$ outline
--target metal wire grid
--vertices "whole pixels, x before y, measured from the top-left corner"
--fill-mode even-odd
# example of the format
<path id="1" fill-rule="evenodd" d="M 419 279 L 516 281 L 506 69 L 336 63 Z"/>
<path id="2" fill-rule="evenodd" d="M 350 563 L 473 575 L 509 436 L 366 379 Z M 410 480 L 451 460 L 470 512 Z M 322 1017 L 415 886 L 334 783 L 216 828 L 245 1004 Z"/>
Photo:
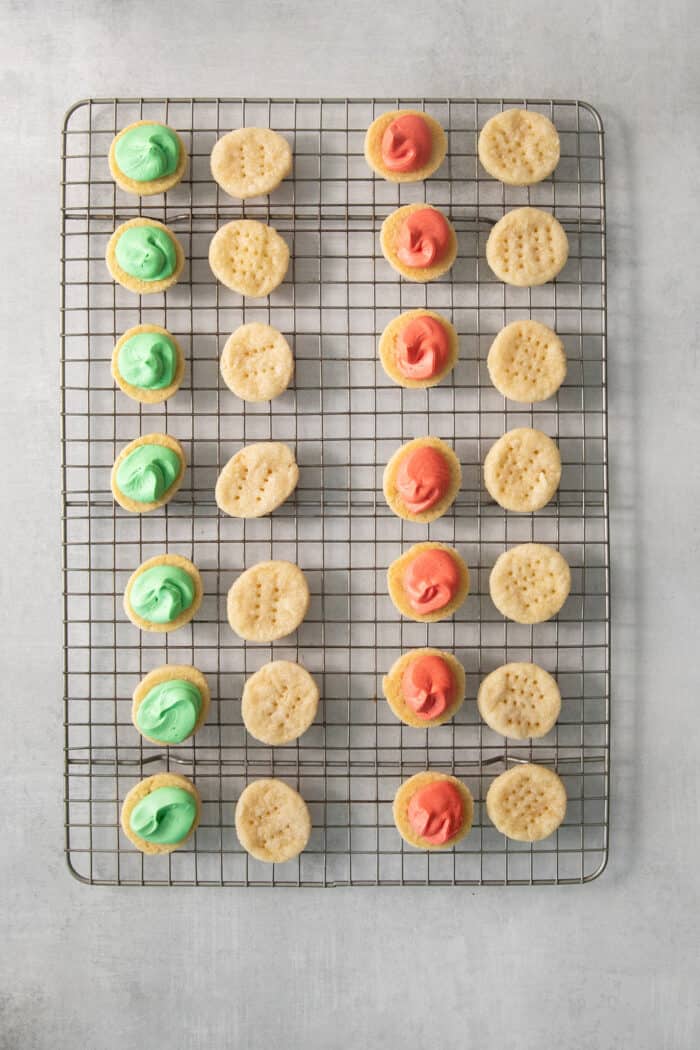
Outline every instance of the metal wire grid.
<path id="1" fill-rule="evenodd" d="M 71 870 L 83 881 L 106 884 L 223 885 L 513 884 L 587 881 L 603 871 L 608 848 L 609 610 L 605 361 L 605 247 L 603 130 L 599 117 L 587 103 L 553 100 L 397 99 L 94 99 L 77 103 L 65 118 L 62 165 L 62 362 L 66 849 Z M 236 573 L 264 558 L 288 558 L 303 567 L 313 592 L 309 615 L 295 636 L 273 645 L 247 645 L 230 632 L 224 598 Z M 452 442 L 464 468 L 464 485 L 453 511 L 427 528 L 399 520 L 386 507 L 380 486 L 384 465 L 399 443 L 430 432 Z M 536 515 L 510 515 L 491 503 L 481 484 L 481 464 L 491 441 L 518 424 L 539 427 L 558 440 L 564 466 L 558 498 Z M 385 568 L 402 550 L 425 537 L 448 542 L 463 553 L 472 575 L 472 594 L 452 621 L 426 625 L 401 620 L 386 593 Z M 487 594 L 489 569 L 504 547 L 529 539 L 554 544 L 572 565 L 573 591 L 557 620 L 531 627 L 503 621 Z M 476 798 L 474 830 L 454 850 L 428 855 L 404 846 L 392 823 L 391 800 L 399 781 L 428 766 L 463 776 Z M 381 695 L 381 677 L 404 650 L 428 644 L 452 650 L 467 668 L 467 700 L 451 724 L 424 732 L 397 724 Z M 484 363 L 489 344 L 505 322 L 531 316 L 555 328 L 564 340 L 570 367 L 557 398 L 529 408 L 505 401 L 490 384 Z M 317 722 L 295 745 L 271 749 L 251 739 L 241 723 L 239 699 L 246 676 L 273 657 L 299 660 L 315 675 L 323 697 Z M 553 209 L 568 232 L 572 254 L 559 279 L 541 288 L 515 289 L 495 280 L 484 260 L 489 227 L 509 208 L 526 203 Z M 542 741 L 508 742 L 481 723 L 474 700 L 480 677 L 505 661 L 535 660 L 556 675 L 564 698 L 560 723 Z M 168 768 L 193 777 L 204 799 L 201 825 L 189 845 L 165 857 L 143 857 L 118 830 L 121 800 L 138 778 Z M 314 830 L 306 852 L 284 865 L 262 865 L 240 849 L 233 827 L 233 803 L 249 779 L 278 775 L 298 788 L 310 805 Z M 505 187 L 479 169 L 476 132 L 492 114 L 513 104 L 545 112 L 561 131 L 562 159 L 552 179 L 528 189 Z M 193 663 L 207 675 L 214 695 L 207 725 L 187 744 L 164 750 L 143 740 L 130 722 L 131 693 L 142 675 L 165 661 Z M 460 360 L 450 380 L 431 390 L 401 390 L 386 378 L 376 355 L 377 335 L 396 313 L 419 306 L 445 312 L 460 332 Z M 569 798 L 566 821 L 553 837 L 532 845 L 509 842 L 490 825 L 483 802 L 492 775 L 523 759 L 546 763 L 563 775 Z M 301 475 L 297 493 L 269 518 L 241 522 L 220 515 L 212 497 L 217 472 L 242 442 L 281 439 L 295 447 Z M 371 177 L 361 151 L 366 127 L 382 110 L 407 107 L 429 110 L 449 133 L 449 156 L 440 172 L 425 183 L 396 186 Z M 240 215 L 271 222 L 291 244 L 288 279 L 265 301 L 245 301 L 215 282 L 206 263 L 209 239 L 222 223 Z M 120 603 L 128 576 L 144 559 L 166 550 L 190 557 L 202 572 L 206 596 L 195 622 L 169 636 L 144 635 L 126 620 Z M 448 276 L 425 287 L 399 280 L 378 251 L 378 230 L 388 211 L 422 198 L 446 210 L 459 233 L 459 259 Z M 109 142 L 120 128 L 142 117 L 168 122 L 184 136 L 191 157 L 186 179 L 165 196 L 136 200 L 115 187 L 106 165 Z M 139 299 L 112 282 L 104 264 L 105 243 L 118 223 L 141 213 L 167 223 L 183 242 L 188 262 L 183 279 L 166 294 Z M 294 173 L 268 198 L 239 203 L 221 193 L 209 175 L 208 156 L 219 134 L 242 125 L 270 126 L 288 137 L 294 149 Z M 241 403 L 219 381 L 218 361 L 223 342 L 237 324 L 266 320 L 291 336 L 297 365 L 293 388 L 267 405 Z M 169 432 L 184 444 L 190 466 L 175 500 L 153 515 L 132 517 L 113 504 L 109 483 L 110 466 L 123 444 L 153 430 Z M 188 365 L 182 389 L 164 405 L 136 405 L 113 385 L 108 361 L 120 333 L 142 321 L 163 324 L 184 344 Z"/>

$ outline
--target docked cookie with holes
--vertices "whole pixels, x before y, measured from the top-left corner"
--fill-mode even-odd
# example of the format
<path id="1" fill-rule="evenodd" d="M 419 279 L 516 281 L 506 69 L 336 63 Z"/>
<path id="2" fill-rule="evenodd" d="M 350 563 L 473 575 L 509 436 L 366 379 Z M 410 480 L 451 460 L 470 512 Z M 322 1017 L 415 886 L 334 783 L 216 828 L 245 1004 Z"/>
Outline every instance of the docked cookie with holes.
<path id="1" fill-rule="evenodd" d="M 246 680 L 241 701 L 241 713 L 247 731 L 258 740 L 274 746 L 288 744 L 301 736 L 311 725 L 316 717 L 319 701 L 319 691 L 315 681 L 308 671 L 299 664 L 291 661 L 280 660 L 267 663 Z"/>
<path id="2" fill-rule="evenodd" d="M 554 441 L 542 432 L 531 428 L 517 428 L 508 432 L 495 442 L 487 454 L 484 463 L 484 482 L 489 493 L 498 504 L 508 510 L 524 513 L 537 511 L 546 505 L 554 496 L 561 478 L 561 460 L 558 448 Z"/>
<path id="3" fill-rule="evenodd" d="M 478 144 L 479 159 L 487 172 L 495 178 L 509 185 L 524 186 L 537 183 L 548 177 L 557 166 L 560 156 L 560 143 L 558 133 L 553 123 L 542 114 L 531 111 L 511 109 L 495 115 L 487 121 L 479 135 Z"/>
<path id="4" fill-rule="evenodd" d="M 495 225 L 489 235 L 486 246 L 486 259 L 493 273 L 503 282 L 520 287 L 530 287 L 544 284 L 552 280 L 561 272 L 567 261 L 569 253 L 568 238 L 562 226 L 552 214 L 530 207 L 521 207 L 508 212 Z"/>
<path id="5" fill-rule="evenodd" d="M 477 697 L 477 705 L 482 718 L 492 730 L 508 738 L 518 740 L 542 737 L 550 731 L 558 719 L 561 708 L 561 694 L 556 681 L 552 675 L 535 663 L 515 662 L 503 665 L 486 676 L 481 683 Z"/>
<path id="6" fill-rule="evenodd" d="M 567 798 L 563 782 L 556 773 L 543 766 L 529 763 L 515 766 L 498 776 L 491 784 L 487 792 L 486 805 L 488 816 L 501 833 L 514 840 L 528 842 L 539 841 L 549 836 L 560 826 L 566 814 Z"/>
<path id="7" fill-rule="evenodd" d="M 208 254 L 210 267 L 214 275 L 222 284 L 244 296 L 259 298 L 267 296 L 284 280 L 289 264 L 289 249 L 286 242 L 273 227 L 254 220 L 233 220 L 220 228 L 211 240 Z"/>
<path id="8" fill-rule="evenodd" d="M 244 640 L 259 642 L 270 642 L 286 637 L 295 631 L 305 618 L 310 602 L 310 591 L 304 574 L 298 566 L 286 561 L 275 560 L 260 563 L 243 572 L 234 582 L 228 593 L 227 610 L 230 627 Z"/>
<path id="9" fill-rule="evenodd" d="M 312 827 L 309 809 L 301 795 L 283 781 L 275 778 L 255 780 L 244 789 L 235 807 L 235 826 L 238 839 L 245 850 L 256 859 L 268 863 L 282 863 L 292 859 L 304 850 L 311 834 Z"/>
<path id="10" fill-rule="evenodd" d="M 233 393 L 245 401 L 256 402 L 272 400 L 286 390 L 292 378 L 294 370 L 294 358 L 286 338 L 276 329 L 271 326 L 257 322 L 243 324 L 233 332 L 225 344 L 220 363 L 220 370 L 225 383 Z"/>
<path id="11" fill-rule="evenodd" d="M 567 374 L 567 361 L 562 341 L 556 333 L 546 326 L 534 320 L 525 319 L 508 324 L 498 333 L 489 349 L 487 365 L 491 382 L 502 395 L 516 402 L 529 403 L 541 402 L 555 395 Z"/>
<path id="12" fill-rule="evenodd" d="M 568 564 L 562 555 L 550 546 L 534 543 L 524 543 L 511 548 L 500 555 L 490 572 L 489 585 L 491 598 L 502 615 L 518 623 L 529 624 L 544 622 L 558 613 L 568 597 L 571 586 L 571 572 Z"/>
<path id="13" fill-rule="evenodd" d="M 223 135 L 216 143 L 212 151 L 210 163 L 212 176 L 221 188 L 232 197 L 243 199 L 271 193 L 292 170 L 292 153 L 289 143 L 278 133 L 267 128 L 243 127 Z"/>
<path id="14" fill-rule="evenodd" d="M 269 514 L 283 503 L 295 489 L 300 475 L 293 451 L 282 442 L 261 442 L 243 447 L 229 460 L 220 473 L 215 487 L 215 498 L 220 510 L 234 517 L 247 518 L 260 517 Z"/>

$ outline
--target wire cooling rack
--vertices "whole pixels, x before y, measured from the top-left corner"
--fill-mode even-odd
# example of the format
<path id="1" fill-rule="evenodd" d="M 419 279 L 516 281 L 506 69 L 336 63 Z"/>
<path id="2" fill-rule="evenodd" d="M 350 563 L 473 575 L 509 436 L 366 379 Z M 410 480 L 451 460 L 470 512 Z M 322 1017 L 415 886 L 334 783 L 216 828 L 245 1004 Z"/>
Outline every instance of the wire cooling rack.
<path id="1" fill-rule="evenodd" d="M 74 875 L 97 884 L 236 885 L 514 884 L 588 881 L 604 870 L 608 848 L 609 618 L 605 356 L 605 244 L 603 130 L 598 114 L 586 103 L 554 100 L 453 100 L 441 98 L 251 100 L 245 99 L 91 99 L 77 103 L 65 117 L 62 164 L 62 361 L 66 851 Z M 225 593 L 240 570 L 267 558 L 291 559 L 304 569 L 313 592 L 310 613 L 296 635 L 272 645 L 245 644 L 232 633 L 226 620 Z M 381 487 L 383 466 L 400 443 L 430 432 L 452 443 L 463 464 L 464 484 L 454 509 L 427 528 L 399 520 L 386 507 Z M 511 515 L 492 503 L 481 485 L 481 462 L 494 439 L 519 424 L 541 428 L 559 442 L 564 469 L 557 499 L 535 515 Z M 470 566 L 473 593 L 451 621 L 426 625 L 400 619 L 386 592 L 385 567 L 412 543 L 428 538 L 455 545 Z M 506 546 L 533 539 L 558 546 L 572 567 L 572 593 L 556 620 L 532 627 L 504 621 L 488 597 L 488 571 Z M 467 700 L 452 723 L 425 732 L 398 724 L 381 695 L 381 677 L 403 651 L 426 644 L 452 650 L 467 669 Z M 570 365 L 558 397 L 529 408 L 505 401 L 490 384 L 484 360 L 494 335 L 508 321 L 531 316 L 558 330 Z M 476 801 L 472 834 L 447 853 L 421 853 L 403 844 L 393 824 L 390 804 L 399 782 L 426 766 L 453 773 L 467 781 Z M 495 280 L 485 261 L 485 237 L 504 210 L 526 203 L 553 210 L 569 234 L 570 260 L 554 284 L 520 290 Z M 239 711 L 244 678 L 273 657 L 300 660 L 317 679 L 322 697 L 317 721 L 297 743 L 273 750 L 247 736 Z M 168 768 L 191 776 L 204 797 L 201 826 L 187 846 L 165 857 L 143 857 L 119 831 L 120 802 L 138 779 Z M 474 699 L 482 675 L 511 660 L 534 660 L 556 675 L 563 697 L 561 718 L 547 738 L 510 743 L 481 723 Z M 313 832 L 307 850 L 295 860 L 271 867 L 248 857 L 236 841 L 233 804 L 250 778 L 278 775 L 299 789 L 312 810 Z M 191 742 L 166 750 L 142 740 L 130 721 L 131 693 L 142 675 L 164 662 L 193 663 L 209 677 L 213 699 L 208 722 Z M 513 105 L 544 112 L 559 128 L 563 156 L 552 178 L 531 188 L 509 188 L 488 177 L 477 162 L 477 131 L 492 114 Z M 378 335 L 396 313 L 419 306 L 443 311 L 460 331 L 460 360 L 450 380 L 430 390 L 402 390 L 386 377 L 377 356 Z M 507 841 L 489 822 L 483 800 L 492 777 L 524 759 L 544 763 L 561 773 L 570 799 L 565 822 L 554 836 L 532 845 Z M 284 440 L 296 449 L 301 478 L 295 495 L 269 518 L 243 521 L 221 516 L 212 497 L 218 470 L 243 443 L 267 439 Z M 285 282 L 265 301 L 244 300 L 215 281 L 206 263 L 209 240 L 219 225 L 241 215 L 272 223 L 291 245 L 291 265 Z M 206 597 L 194 623 L 169 635 L 141 634 L 122 613 L 122 591 L 131 572 L 146 558 L 167 551 L 192 558 L 202 573 Z M 449 155 L 439 172 L 425 183 L 394 185 L 372 176 L 363 157 L 364 130 L 382 110 L 423 107 L 445 126 Z M 378 231 L 385 216 L 398 205 L 424 199 L 447 211 L 459 235 L 459 258 L 448 276 L 424 286 L 400 280 L 380 255 Z M 167 122 L 182 134 L 191 157 L 185 180 L 166 195 L 138 200 L 115 187 L 106 164 L 110 140 L 121 127 L 142 117 Z M 188 262 L 181 281 L 167 293 L 139 299 L 112 281 L 103 262 L 106 242 L 117 224 L 141 213 L 167 223 L 183 242 Z M 287 136 L 294 150 L 294 172 L 270 197 L 238 203 L 220 192 L 209 174 L 209 153 L 220 134 L 243 125 L 269 126 Z M 289 335 L 297 361 L 294 386 L 268 405 L 241 403 L 219 380 L 218 360 L 224 341 L 239 323 L 267 321 Z M 182 489 L 163 510 L 144 516 L 128 516 L 110 497 L 110 466 L 121 447 L 140 434 L 164 430 L 184 443 L 189 465 Z M 113 385 L 109 363 L 115 340 L 129 327 L 142 321 L 163 324 L 185 347 L 188 370 L 180 392 L 163 405 L 137 405 Z"/>

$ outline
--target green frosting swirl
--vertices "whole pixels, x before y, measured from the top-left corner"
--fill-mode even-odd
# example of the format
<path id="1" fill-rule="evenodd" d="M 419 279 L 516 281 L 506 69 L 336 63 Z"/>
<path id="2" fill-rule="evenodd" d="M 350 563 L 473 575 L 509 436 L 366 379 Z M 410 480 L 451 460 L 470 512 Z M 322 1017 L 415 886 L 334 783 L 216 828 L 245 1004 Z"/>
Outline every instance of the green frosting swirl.
<path id="1" fill-rule="evenodd" d="M 197 809 L 196 798 L 184 789 L 179 787 L 164 786 L 156 789 L 143 798 L 132 810 L 129 819 L 131 830 L 138 836 L 151 843 L 172 845 L 181 841 L 188 835 L 196 819 Z"/>
<path id="2" fill-rule="evenodd" d="M 123 494 L 136 502 L 150 503 L 161 499 L 175 481 L 180 471 L 181 463 L 180 456 L 170 448 L 157 444 L 142 444 L 135 449 L 120 463 L 116 475 L 116 485 Z"/>
<path id="3" fill-rule="evenodd" d="M 177 137 L 170 128 L 159 124 L 144 124 L 130 129 L 119 137 L 115 145 L 115 157 L 117 165 L 123 174 L 134 181 L 149 182 L 173 174 L 177 168 L 180 156 L 180 145 Z"/>
<path id="4" fill-rule="evenodd" d="M 134 612 L 144 620 L 159 624 L 170 623 L 189 608 L 193 603 L 195 595 L 195 585 L 190 575 L 178 566 L 162 564 L 152 567 L 139 574 L 131 587 L 129 602 Z"/>
<path id="5" fill-rule="evenodd" d="M 175 245 L 172 238 L 167 231 L 157 226 L 146 224 L 128 227 L 119 237 L 115 251 L 117 261 L 122 270 L 137 279 L 147 282 L 152 282 L 167 279 L 174 273 L 177 261 Z"/>
<path id="6" fill-rule="evenodd" d="M 190 736 L 195 726 L 202 708 L 202 697 L 198 688 L 188 680 L 178 679 L 163 682 L 153 687 L 145 696 L 138 708 L 136 716 L 137 727 L 147 737 L 170 744 L 178 744 Z"/>
<path id="7" fill-rule="evenodd" d="M 117 359 L 119 373 L 126 383 L 145 390 L 158 390 L 170 386 L 174 379 L 177 370 L 178 354 L 174 342 L 168 337 L 156 332 L 140 332 L 128 339 L 120 348 Z"/>

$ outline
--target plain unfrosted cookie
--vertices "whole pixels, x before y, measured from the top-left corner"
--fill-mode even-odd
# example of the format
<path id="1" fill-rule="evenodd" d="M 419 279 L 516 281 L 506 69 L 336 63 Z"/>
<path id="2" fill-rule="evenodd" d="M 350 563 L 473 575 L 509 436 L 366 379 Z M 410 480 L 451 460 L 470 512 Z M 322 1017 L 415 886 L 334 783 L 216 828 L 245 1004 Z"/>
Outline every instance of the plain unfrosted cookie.
<path id="1" fill-rule="evenodd" d="M 461 464 L 453 449 L 442 440 L 432 436 L 426 436 L 406 443 L 395 452 L 388 462 L 383 475 L 383 491 L 388 504 L 394 513 L 403 519 L 420 523 L 428 523 L 442 516 L 453 503 L 460 489 L 462 478 Z M 404 457 L 423 447 L 435 449 L 443 458 L 449 473 L 449 483 L 443 496 L 430 507 L 417 513 L 412 511 L 405 503 L 397 487 L 397 476 Z"/>
<path id="2" fill-rule="evenodd" d="M 216 278 L 227 287 L 243 295 L 258 298 L 267 296 L 284 280 L 289 264 L 289 249 L 286 242 L 273 227 L 254 220 L 233 220 L 220 228 L 212 239 L 209 249 L 209 265 Z"/>
<path id="3" fill-rule="evenodd" d="M 393 713 L 404 723 L 415 728 L 424 728 L 443 724 L 451 719 L 462 705 L 465 695 L 466 678 L 463 666 L 451 653 L 432 648 L 421 648 L 405 653 L 396 661 L 382 681 L 383 693 Z M 441 715 L 430 719 L 420 718 L 406 701 L 402 688 L 403 676 L 412 663 L 424 656 L 434 656 L 445 662 L 451 671 L 454 687 L 454 695 L 449 705 Z"/>
<path id="4" fill-rule="evenodd" d="M 413 776 L 399 786 L 393 804 L 393 815 L 396 826 L 403 839 L 414 847 L 426 850 L 442 850 L 451 848 L 470 832 L 473 819 L 473 797 L 468 787 L 457 778 L 444 773 L 427 770 Z M 408 818 L 408 808 L 412 797 L 419 790 L 427 785 L 440 781 L 447 781 L 455 787 L 461 796 L 463 809 L 463 820 L 459 831 L 444 843 L 440 844 L 430 842 L 415 832 Z"/>
<path id="5" fill-rule="evenodd" d="M 128 792 L 123 802 L 120 817 L 122 830 L 129 840 L 142 852 L 149 855 L 160 855 L 169 853 L 178 848 L 191 837 L 198 825 L 201 817 L 201 798 L 195 785 L 189 779 L 174 773 L 160 773 L 141 780 Z M 196 801 L 196 815 L 192 825 L 186 835 L 176 843 L 156 843 L 148 841 L 135 833 L 131 828 L 130 817 L 137 804 L 158 788 L 177 788 L 190 794 Z"/>
<path id="6" fill-rule="evenodd" d="M 456 550 L 445 544 L 428 541 L 413 546 L 390 565 L 387 574 L 387 580 L 390 597 L 400 613 L 418 622 L 436 622 L 450 617 L 461 605 L 469 594 L 469 569 Z M 412 607 L 404 587 L 404 574 L 412 561 L 425 551 L 438 550 L 446 552 L 452 560 L 457 572 L 458 584 L 453 598 L 441 608 L 427 613 L 420 613 Z"/>
<path id="7" fill-rule="evenodd" d="M 558 551 L 546 544 L 526 543 L 511 548 L 500 555 L 492 569 L 489 582 L 491 598 L 502 615 L 519 623 L 528 624 L 544 622 L 558 613 L 567 599 L 571 585 L 571 573 L 567 562 Z"/>
<path id="8" fill-rule="evenodd" d="M 184 451 L 178 441 L 167 434 L 157 433 L 145 435 L 134 440 L 121 450 L 114 462 L 110 480 L 112 493 L 116 501 L 125 509 L 133 513 L 146 513 L 165 505 L 176 493 L 180 487 L 185 474 L 186 462 Z M 120 466 L 129 455 L 141 446 L 158 446 L 168 449 L 179 457 L 180 465 L 178 474 L 160 498 L 150 502 L 142 502 L 132 499 L 118 487 L 117 478 Z"/>
<path id="9" fill-rule="evenodd" d="M 287 636 L 297 629 L 306 615 L 310 602 L 310 593 L 304 573 L 295 564 L 285 561 L 260 562 L 242 573 L 233 584 L 228 592 L 227 611 L 230 626 L 242 639 L 259 642 L 271 642 Z"/>
<path id="10" fill-rule="evenodd" d="M 233 393 L 244 400 L 254 402 L 269 401 L 283 393 L 291 380 L 294 369 L 294 360 L 292 352 L 286 339 L 279 331 L 271 326 L 257 322 L 251 322 L 241 326 L 233 332 L 225 344 L 220 363 L 221 374 L 226 384 Z"/>
<path id="11" fill-rule="evenodd" d="M 566 790 L 559 776 L 548 768 L 534 764 L 522 764 L 513 767 L 496 778 L 489 787 L 486 799 L 486 807 L 489 818 L 501 833 L 514 840 L 528 842 L 539 841 L 551 835 L 560 825 L 565 817 L 567 804 Z"/>
<path id="12" fill-rule="evenodd" d="M 543 401 L 554 395 L 561 385 L 566 375 L 567 363 L 562 341 L 551 329 L 536 321 L 526 319 L 510 323 L 499 332 L 491 346 L 486 360 L 491 382 L 503 396 L 518 402 L 531 403 Z"/>
<path id="13" fill-rule="evenodd" d="M 560 155 L 560 145 L 559 136 L 553 123 L 545 116 L 536 112 L 515 109 L 511 109 L 495 115 L 487 121 L 479 135 L 478 144 L 479 159 L 487 172 L 504 183 L 517 186 L 530 185 L 541 181 L 549 176 L 558 164 Z"/>
<path id="14" fill-rule="evenodd" d="M 229 460 L 220 473 L 215 487 L 215 499 L 220 509 L 231 516 L 243 518 L 259 517 L 269 514 L 286 500 L 296 487 L 299 475 L 298 467 L 291 449 L 285 444 L 278 442 L 260 442 L 244 447 Z"/>
<path id="15" fill-rule="evenodd" d="M 546 505 L 554 496 L 561 478 L 561 459 L 558 448 L 554 441 L 542 432 L 531 428 L 516 428 L 508 432 L 495 442 L 487 454 L 484 463 L 484 482 L 489 493 L 498 504 L 508 510 L 524 513 L 537 511 Z"/>
<path id="16" fill-rule="evenodd" d="M 457 255 L 457 236 L 451 223 L 439 210 L 425 203 L 414 203 L 399 208 L 387 216 L 382 225 L 380 235 L 381 250 L 391 267 L 408 280 L 425 283 L 434 280 L 446 273 L 453 265 Z M 442 257 L 431 265 L 423 267 L 407 267 L 398 257 L 399 236 L 404 222 L 411 214 L 425 209 L 439 212 L 447 224 L 449 237 L 447 248 Z"/>
<path id="17" fill-rule="evenodd" d="M 375 119 L 367 130 L 364 145 L 364 157 L 371 169 L 387 180 L 393 182 L 412 182 L 424 180 L 434 173 L 444 160 L 447 148 L 447 138 L 443 129 L 437 120 L 423 111 L 409 110 L 397 110 L 384 113 Z M 387 168 L 382 159 L 382 139 L 389 126 L 397 119 L 406 116 L 417 116 L 424 121 L 430 133 L 432 144 L 429 156 L 421 166 L 412 171 L 394 171 Z"/>
<path id="18" fill-rule="evenodd" d="M 128 580 L 125 590 L 123 603 L 125 611 L 131 621 L 140 629 L 150 632 L 170 632 L 188 623 L 194 616 L 200 607 L 204 594 L 201 576 L 195 565 L 189 560 L 179 555 L 171 554 L 164 554 L 147 559 L 137 568 Z M 130 597 L 133 586 L 139 577 L 148 570 L 162 565 L 172 566 L 185 572 L 190 578 L 193 588 L 193 599 L 190 605 L 174 619 L 169 622 L 161 623 L 142 618 L 132 607 Z"/>
<path id="19" fill-rule="evenodd" d="M 379 342 L 379 354 L 384 370 L 394 382 L 405 388 L 427 388 L 437 385 L 451 372 L 457 362 L 459 347 L 459 341 L 456 329 L 445 317 L 435 311 L 416 309 L 407 311 L 392 319 L 384 329 Z M 400 334 L 412 321 L 422 317 L 431 318 L 443 327 L 447 335 L 448 350 L 444 363 L 433 375 L 423 379 L 412 378 L 403 374 L 397 365 L 398 342 Z"/>
<path id="20" fill-rule="evenodd" d="M 561 694 L 556 681 L 552 675 L 534 663 L 515 662 L 503 665 L 486 676 L 481 683 L 477 697 L 478 708 L 482 717 L 492 730 L 512 739 L 538 738 L 546 735 L 557 721 L 561 708 Z"/>
<path id="21" fill-rule="evenodd" d="M 267 663 L 247 679 L 243 691 L 241 705 L 242 718 L 249 733 L 262 742 L 272 745 L 284 745 L 300 737 L 310 726 L 316 716 L 319 700 L 319 690 L 313 678 L 306 669 L 294 662 L 281 660 Z"/>
<path id="22" fill-rule="evenodd" d="M 236 833 L 243 848 L 252 856 L 261 861 L 272 863 L 281 863 L 292 859 L 305 849 L 311 833 L 311 820 L 308 807 L 301 795 L 284 782 L 277 779 L 263 779 L 252 782 L 244 789 L 236 805 L 235 812 Z"/>
<path id="23" fill-rule="evenodd" d="M 568 238 L 562 226 L 552 214 L 530 207 L 522 207 L 507 212 L 493 227 L 486 243 L 486 258 L 491 269 L 500 280 L 511 285 L 522 287 L 538 286 L 554 279 L 564 267 L 568 258 L 569 250 Z"/>
<path id="24" fill-rule="evenodd" d="M 164 683 L 174 681 L 185 681 L 191 683 L 199 692 L 202 702 L 197 720 L 189 736 L 193 736 L 202 726 L 206 721 L 210 705 L 211 695 L 208 681 L 202 672 L 190 665 L 182 665 L 166 664 L 151 671 L 139 682 L 133 694 L 131 715 L 134 725 L 145 739 L 162 746 L 169 746 L 168 742 L 148 736 L 139 727 L 137 721 L 138 711 L 144 699 L 153 688 Z"/>
<path id="25" fill-rule="evenodd" d="M 230 132 L 219 139 L 212 150 L 211 159 L 211 172 L 214 179 L 225 192 L 234 197 L 244 199 L 272 192 L 291 171 L 292 163 L 292 153 L 289 144 L 281 135 L 267 128 L 245 127 Z"/>
<path id="26" fill-rule="evenodd" d="M 124 222 L 114 231 L 107 245 L 105 258 L 108 269 L 113 279 L 127 289 L 141 295 L 151 294 L 165 291 L 178 281 L 185 264 L 185 255 L 181 244 L 172 231 L 165 225 L 154 219 L 138 217 Z M 171 243 L 174 254 L 174 268 L 168 276 L 158 280 L 146 281 L 127 272 L 119 263 L 117 257 L 117 244 L 124 232 L 132 227 L 154 227 L 165 232 Z"/>

